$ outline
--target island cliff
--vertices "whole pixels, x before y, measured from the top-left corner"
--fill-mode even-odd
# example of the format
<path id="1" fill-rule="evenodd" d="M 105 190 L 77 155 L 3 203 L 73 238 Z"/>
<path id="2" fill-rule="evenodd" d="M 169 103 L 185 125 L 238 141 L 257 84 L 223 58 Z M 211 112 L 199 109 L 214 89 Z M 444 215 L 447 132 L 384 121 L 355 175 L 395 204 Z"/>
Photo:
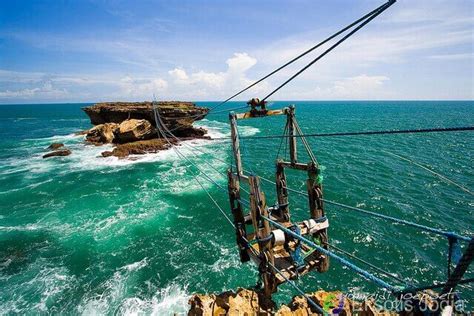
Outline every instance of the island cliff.
<path id="1" fill-rule="evenodd" d="M 144 154 L 169 148 L 173 144 L 178 143 L 175 139 L 167 141 L 160 137 L 156 129 L 155 117 L 152 102 L 108 102 L 98 103 L 82 109 L 88 115 L 94 127 L 81 133 L 86 135 L 86 141 L 96 145 L 111 143 L 116 147 L 111 151 L 105 151 L 101 154 L 105 157 L 112 156 L 122 158 L 132 154 Z M 177 137 L 181 140 L 186 140 L 198 138 L 206 138 L 207 129 L 193 127 L 193 123 L 204 118 L 208 112 L 207 108 L 197 106 L 193 103 L 189 102 L 168 101 L 166 102 L 156 102 L 155 106 L 161 119 L 166 127 Z"/>

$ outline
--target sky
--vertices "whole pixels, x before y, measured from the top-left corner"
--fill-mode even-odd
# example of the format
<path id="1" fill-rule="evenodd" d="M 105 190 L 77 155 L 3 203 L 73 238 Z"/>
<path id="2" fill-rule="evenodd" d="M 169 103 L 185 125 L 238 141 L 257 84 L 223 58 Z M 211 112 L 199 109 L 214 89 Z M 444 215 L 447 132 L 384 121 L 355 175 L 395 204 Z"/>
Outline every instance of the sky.
<path id="1" fill-rule="evenodd" d="M 383 3 L 386 0 L 335 0 L 329 1 L 293 0 L 229 1 L 225 0 L 101 1 L 58 0 L 12 1 L 2 0 L 0 4 L 0 103 L 67 103 L 114 101 L 140 101 L 153 99 L 166 100 L 219 101 L 224 99 Z M 474 0 L 399 0 L 394 5 L 296 79 L 272 96 L 274 100 L 474 100 Z M 322 52 L 325 46 L 302 59 L 243 95 L 238 100 L 264 96 Z"/>

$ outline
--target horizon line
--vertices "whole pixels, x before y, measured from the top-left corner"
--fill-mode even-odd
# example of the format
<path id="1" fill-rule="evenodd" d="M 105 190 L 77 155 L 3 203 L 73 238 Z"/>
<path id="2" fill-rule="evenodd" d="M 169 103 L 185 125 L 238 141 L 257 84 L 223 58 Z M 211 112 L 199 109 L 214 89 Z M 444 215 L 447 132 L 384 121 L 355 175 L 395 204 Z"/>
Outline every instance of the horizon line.
<path id="1" fill-rule="evenodd" d="M 473 102 L 474 99 L 368 99 L 364 100 L 360 99 L 350 99 L 318 100 L 303 99 L 301 100 L 277 100 L 269 101 L 269 103 L 274 102 Z M 39 102 L 17 103 L 4 103 L 0 102 L 0 106 L 9 105 L 61 105 L 84 104 L 111 103 L 119 102 L 128 103 L 150 102 L 153 100 L 127 101 L 117 100 L 115 101 L 95 101 L 73 102 Z M 204 100 L 200 101 L 168 100 L 161 100 L 157 102 L 163 101 L 167 102 L 171 101 L 176 102 L 190 102 L 197 103 L 210 102 L 208 103 L 223 102 L 220 100 Z M 229 101 L 225 103 L 235 103 L 248 102 L 247 101 L 240 101 Z"/>

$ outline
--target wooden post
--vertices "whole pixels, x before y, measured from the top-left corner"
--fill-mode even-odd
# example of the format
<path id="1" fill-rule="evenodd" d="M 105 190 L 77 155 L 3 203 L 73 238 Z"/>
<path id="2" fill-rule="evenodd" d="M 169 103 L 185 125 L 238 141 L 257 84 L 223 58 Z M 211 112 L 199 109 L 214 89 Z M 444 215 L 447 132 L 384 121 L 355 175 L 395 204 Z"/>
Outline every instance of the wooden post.
<path id="1" fill-rule="evenodd" d="M 259 242 L 259 248 L 261 264 L 259 269 L 264 285 L 264 293 L 265 297 L 270 298 L 272 294 L 276 291 L 277 281 L 273 269 L 266 264 L 267 261 L 274 265 L 274 258 L 272 248 L 272 242 L 270 238 L 271 230 L 269 222 L 261 218 L 261 215 L 268 217 L 269 216 L 264 194 L 260 189 L 260 184 L 259 177 L 255 176 L 249 176 L 250 192 L 250 204 L 252 221 L 257 240 L 266 240 L 263 242 Z"/>
<path id="2" fill-rule="evenodd" d="M 243 174 L 241 158 L 240 147 L 239 137 L 237 127 L 236 116 L 233 112 L 229 114 L 229 116 L 231 131 L 232 145 L 234 157 L 236 168 L 237 174 L 239 177 Z"/>
<path id="3" fill-rule="evenodd" d="M 288 202 L 288 193 L 286 188 L 287 184 L 286 181 L 286 177 L 284 167 L 281 163 L 281 159 L 276 162 L 276 184 L 277 198 L 279 206 L 279 212 L 275 215 L 278 215 L 282 220 L 286 221 L 290 221 Z"/>
<path id="4" fill-rule="evenodd" d="M 322 185 L 317 183 L 318 174 L 318 170 L 316 165 L 312 162 L 308 164 L 308 174 L 307 187 L 309 203 L 310 213 L 311 218 L 318 219 L 325 215 L 323 202 L 322 197 Z M 323 230 L 318 232 L 312 236 L 319 239 L 323 248 L 328 249 L 327 241 L 328 242 L 327 228 Z M 317 266 L 319 272 L 326 272 L 329 268 L 329 256 L 321 254 L 321 261 L 318 267 Z"/>
<path id="5" fill-rule="evenodd" d="M 296 164 L 297 162 L 297 150 L 295 132 L 295 126 L 294 122 L 295 108 L 292 104 L 288 109 L 287 112 L 287 120 L 289 137 L 288 140 L 289 140 L 290 158 L 291 164 Z"/>
<path id="6" fill-rule="evenodd" d="M 228 189 L 230 205 L 234 221 L 236 236 L 237 246 L 238 244 L 240 258 L 241 262 L 246 262 L 250 260 L 247 250 L 249 246 L 243 237 L 247 237 L 245 224 L 245 220 L 240 201 L 240 183 L 239 178 L 235 176 L 231 170 L 228 170 Z"/>

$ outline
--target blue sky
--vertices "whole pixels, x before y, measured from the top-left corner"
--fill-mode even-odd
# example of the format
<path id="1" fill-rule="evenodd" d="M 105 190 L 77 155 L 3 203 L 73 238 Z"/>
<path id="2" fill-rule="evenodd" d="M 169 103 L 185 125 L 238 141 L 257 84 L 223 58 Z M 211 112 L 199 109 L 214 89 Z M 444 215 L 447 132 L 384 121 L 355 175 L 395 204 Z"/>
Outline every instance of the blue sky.
<path id="1" fill-rule="evenodd" d="M 0 1 L 0 103 L 71 102 L 88 102 L 122 100 L 150 100 L 155 93 L 159 99 L 197 100 L 221 100 L 310 47 L 328 35 L 381 4 L 386 0 L 343 0 L 321 1 L 304 0 L 282 1 L 64 1 Z M 273 96 L 273 100 L 420 99 L 474 99 L 474 2 L 457 0 L 400 0 L 392 7 L 304 74 Z M 240 99 L 263 96 L 310 60 L 313 54 L 245 95 Z"/>

